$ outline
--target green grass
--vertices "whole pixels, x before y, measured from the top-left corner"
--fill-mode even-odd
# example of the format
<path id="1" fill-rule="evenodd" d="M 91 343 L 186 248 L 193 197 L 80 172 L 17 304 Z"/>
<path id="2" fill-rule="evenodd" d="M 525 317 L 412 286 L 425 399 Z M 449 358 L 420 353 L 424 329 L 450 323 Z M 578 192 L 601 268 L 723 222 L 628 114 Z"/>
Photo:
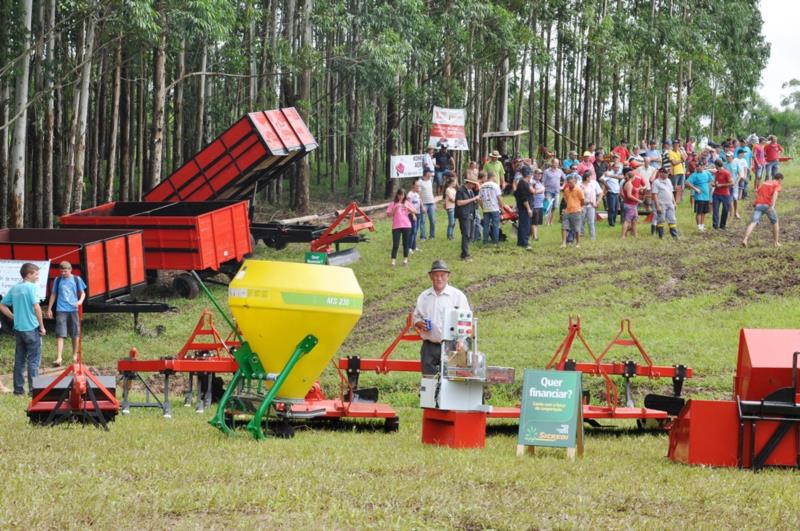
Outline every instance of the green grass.
<path id="1" fill-rule="evenodd" d="M 211 414 L 200 415 L 175 403 L 174 419 L 165 420 L 154 411 L 136 410 L 115 422 L 108 433 L 73 425 L 47 429 L 29 426 L 24 411 L 26 400 L 0 395 L 0 475 L 8 481 L 0 506 L 1 527 L 195 528 L 199 527 L 380 528 L 798 528 L 796 473 L 776 470 L 755 474 L 744 471 L 682 466 L 666 460 L 667 436 L 624 429 L 588 432 L 585 459 L 570 464 L 558 451 L 538 451 L 534 457 L 516 458 L 514 433 L 491 433 L 485 450 L 457 451 L 420 444 L 421 415 L 416 405 L 416 374 L 362 375 L 362 386 L 378 385 L 382 399 L 398 407 L 402 426 L 397 434 L 348 429 L 338 431 L 300 429 L 294 439 L 257 442 L 243 435 L 226 438 L 205 423 Z M 445 214 L 439 211 L 436 240 L 422 243 L 423 251 L 412 256 L 409 268 L 389 268 L 389 229 L 381 218 L 369 243 L 358 246 L 363 259 L 353 267 L 366 296 L 364 315 L 338 354 L 377 357 L 400 329 L 427 279 L 425 274 L 433 258 L 445 258 L 453 270 L 450 283 L 466 291 L 479 320 L 480 343 L 491 364 L 516 367 L 517 385 L 495 388 L 493 403 L 503 405 L 517 402 L 523 368 L 543 368 L 566 333 L 568 315 L 581 315 L 585 337 L 600 352 L 625 318 L 631 318 L 635 332 L 657 364 L 685 363 L 697 374 L 684 385 L 687 397 L 730 397 L 740 328 L 794 328 L 800 317 L 800 293 L 797 269 L 800 234 L 800 168 L 792 166 L 779 205 L 784 247 L 771 248 L 767 221 L 757 228 L 750 250 L 737 246 L 746 220 L 733 223 L 727 234 L 696 234 L 687 201 L 679 211 L 682 240 L 658 242 L 645 229 L 637 240 L 619 241 L 619 230 L 600 224 L 597 242 L 586 241 L 581 249 L 559 249 L 557 227 L 545 227 L 531 254 L 504 243 L 499 250 L 474 247 L 475 262 L 458 262 L 458 243 L 444 240 Z M 87 360 L 103 372 L 113 372 L 116 361 L 135 346 L 142 357 L 175 355 L 208 302 L 172 299 L 166 286 L 150 288 L 146 297 L 167 300 L 178 308 L 175 313 L 141 317 L 147 328 L 164 323 L 167 333 L 155 339 L 136 336 L 129 315 L 92 315 L 85 322 Z M 297 245 L 279 253 L 259 246 L 258 258 L 301 261 L 305 248 Z M 14 342 L 4 336 L 0 340 L 0 367 L 10 373 Z M 667 392 L 671 385 L 666 381 L 640 381 L 636 398 L 651 390 Z M 337 374 L 329 368 L 321 380 L 329 393 L 337 389 Z M 416 357 L 416 345 L 402 345 L 397 357 Z M 53 360 L 54 340 L 45 340 L 45 360 Z M 224 302 L 226 288 L 214 285 L 211 290 Z M 620 349 L 612 359 L 629 358 L 633 352 Z M 601 382 L 590 381 L 595 396 Z"/>

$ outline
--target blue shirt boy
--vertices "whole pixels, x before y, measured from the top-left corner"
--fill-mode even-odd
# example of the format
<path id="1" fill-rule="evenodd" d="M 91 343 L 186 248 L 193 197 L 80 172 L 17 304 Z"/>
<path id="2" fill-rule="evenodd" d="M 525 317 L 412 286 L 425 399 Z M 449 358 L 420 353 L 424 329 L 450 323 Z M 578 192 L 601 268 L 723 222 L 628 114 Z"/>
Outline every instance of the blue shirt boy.
<path id="1" fill-rule="evenodd" d="M 710 201 L 711 197 L 711 184 L 713 180 L 713 177 L 710 172 L 705 170 L 701 171 L 697 171 L 689 177 L 688 182 L 700 191 L 693 191 L 693 194 L 695 201 Z"/>
<path id="2" fill-rule="evenodd" d="M 39 303 L 38 289 L 34 282 L 22 281 L 11 288 L 2 299 L 3 306 L 13 306 L 14 321 L 13 319 L 14 330 L 22 332 L 27 332 L 35 330 L 39 328 L 38 320 L 33 308 L 34 304 Z"/>
<path id="3" fill-rule="evenodd" d="M 71 274 L 68 278 L 60 277 L 54 280 L 54 284 L 56 284 L 57 296 L 55 310 L 58 312 L 78 312 L 77 303 L 81 293 L 85 291 L 86 286 L 83 280 L 79 277 Z"/>

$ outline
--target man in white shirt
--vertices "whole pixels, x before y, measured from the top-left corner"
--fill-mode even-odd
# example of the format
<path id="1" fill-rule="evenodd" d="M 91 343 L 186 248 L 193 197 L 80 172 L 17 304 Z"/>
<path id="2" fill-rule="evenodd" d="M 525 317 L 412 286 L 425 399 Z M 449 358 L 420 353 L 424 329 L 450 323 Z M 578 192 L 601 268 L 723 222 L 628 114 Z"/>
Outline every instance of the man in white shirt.
<path id="1" fill-rule="evenodd" d="M 427 151 L 423 157 L 423 172 L 428 171 L 433 174 L 435 170 L 435 165 L 433 157 L 435 150 L 434 146 L 428 146 Z"/>
<path id="2" fill-rule="evenodd" d="M 483 243 L 487 244 L 491 229 L 491 239 L 493 244 L 499 244 L 500 212 L 500 203 L 502 200 L 502 191 L 495 180 L 496 176 L 494 172 L 490 171 L 487 175 L 487 181 L 481 185 L 479 193 L 481 203 L 483 210 Z"/>
<path id="3" fill-rule="evenodd" d="M 439 371 L 441 360 L 441 348 L 442 334 L 446 313 L 455 309 L 471 311 L 467 298 L 461 291 L 448 284 L 450 271 L 446 263 L 441 260 L 435 260 L 432 265 L 429 274 L 433 286 L 425 290 L 419 295 L 413 314 L 414 326 L 423 340 L 420 352 L 421 360 L 421 371 L 424 377 L 436 375 Z"/>
<path id="4" fill-rule="evenodd" d="M 432 172 L 424 171 L 423 176 L 417 183 L 419 186 L 419 190 L 422 206 L 418 216 L 419 234 L 419 240 L 426 240 L 425 229 L 425 222 L 426 214 L 430 225 L 429 234 L 431 241 L 435 236 L 435 200 L 433 188 Z"/>

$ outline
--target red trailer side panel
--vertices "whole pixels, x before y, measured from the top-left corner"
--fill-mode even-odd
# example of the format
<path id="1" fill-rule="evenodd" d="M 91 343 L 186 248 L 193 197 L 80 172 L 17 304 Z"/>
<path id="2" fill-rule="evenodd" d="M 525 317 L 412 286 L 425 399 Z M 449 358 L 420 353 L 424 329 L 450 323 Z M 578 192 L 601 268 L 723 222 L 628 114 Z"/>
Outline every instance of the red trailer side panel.
<path id="1" fill-rule="evenodd" d="M 231 261 L 241 261 L 252 251 L 249 230 L 248 201 L 234 202 L 179 202 L 171 203 L 125 202 L 112 203 L 61 217 L 61 226 L 78 227 L 92 227 L 96 226 L 143 229 L 144 268 L 156 270 L 219 270 L 221 264 Z"/>

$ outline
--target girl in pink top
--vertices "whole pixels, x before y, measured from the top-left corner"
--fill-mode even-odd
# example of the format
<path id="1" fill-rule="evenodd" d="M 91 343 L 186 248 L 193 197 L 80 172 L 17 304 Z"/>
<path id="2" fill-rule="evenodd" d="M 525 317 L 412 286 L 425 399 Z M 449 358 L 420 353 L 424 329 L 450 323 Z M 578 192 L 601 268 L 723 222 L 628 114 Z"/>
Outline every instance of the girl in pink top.
<path id="1" fill-rule="evenodd" d="M 416 216 L 418 213 L 414 207 L 406 198 L 406 192 L 401 188 L 396 192 L 393 200 L 387 208 L 387 215 L 392 218 L 392 240 L 391 263 L 392 267 L 396 265 L 396 258 L 401 238 L 403 246 L 404 266 L 408 265 L 409 246 L 412 227 L 411 215 Z"/>

